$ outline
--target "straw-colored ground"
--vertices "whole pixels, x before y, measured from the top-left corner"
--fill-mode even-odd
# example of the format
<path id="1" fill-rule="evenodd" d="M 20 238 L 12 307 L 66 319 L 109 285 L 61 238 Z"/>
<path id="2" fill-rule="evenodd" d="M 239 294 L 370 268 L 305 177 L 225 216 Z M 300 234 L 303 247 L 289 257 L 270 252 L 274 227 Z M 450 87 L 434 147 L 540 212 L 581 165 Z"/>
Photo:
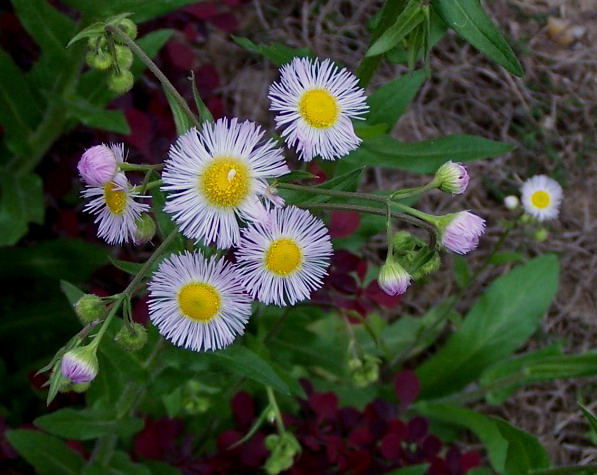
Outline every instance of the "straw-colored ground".
<path id="1" fill-rule="evenodd" d="M 597 332 L 597 309 L 594 290 L 597 286 L 597 206 L 593 203 L 597 198 L 597 136 L 595 123 L 597 107 L 597 9 L 594 0 L 495 0 L 487 3 L 493 17 L 515 47 L 526 73 L 524 78 L 514 77 L 450 33 L 431 53 L 432 79 L 426 83 L 394 132 L 402 140 L 420 140 L 455 133 L 470 133 L 515 144 L 519 147 L 511 155 L 471 164 L 472 187 L 465 196 L 457 199 L 437 194 L 424 200 L 422 205 L 439 212 L 467 208 L 478 210 L 489 221 L 488 233 L 480 250 L 468 259 L 472 266 L 483 258 L 499 232 L 499 220 L 506 215 L 497 194 L 515 192 L 523 179 L 537 173 L 545 173 L 558 177 L 565 186 L 565 197 L 560 219 L 552 225 L 549 238 L 544 243 L 537 243 L 520 234 L 512 236 L 505 246 L 510 249 L 529 244 L 532 253 L 559 252 L 562 271 L 558 297 L 545 319 L 541 333 L 528 346 L 532 348 L 563 340 L 567 350 L 574 353 L 593 348 Z M 382 2 L 369 0 L 297 1 L 274 2 L 256 0 L 247 7 L 241 33 L 259 43 L 275 40 L 297 47 L 307 46 L 323 57 L 330 57 L 354 69 L 368 39 L 366 21 Z M 482 407 L 486 412 L 499 415 L 541 438 L 556 464 L 597 464 L 597 449 L 586 436 L 588 428 L 576 404 L 579 398 L 597 413 L 597 383 L 595 379 L 538 384 L 521 391 L 502 407 Z M 222 91 L 235 114 L 270 123 L 266 100 L 267 86 L 277 73 L 266 61 L 244 53 L 223 38 L 214 37 L 209 45 L 214 62 L 226 80 Z M 423 288 L 414 288 L 405 300 L 405 305 L 421 310 L 454 290 L 448 261 L 442 275 Z M 390 188 L 420 182 L 418 176 L 396 173 L 372 175 L 370 185 Z M 384 64 L 371 84 L 373 88 L 403 73 L 404 67 Z M 550 16 L 568 22 L 559 36 L 549 34 L 547 23 Z M 485 283 L 495 276 L 486 272 Z"/>

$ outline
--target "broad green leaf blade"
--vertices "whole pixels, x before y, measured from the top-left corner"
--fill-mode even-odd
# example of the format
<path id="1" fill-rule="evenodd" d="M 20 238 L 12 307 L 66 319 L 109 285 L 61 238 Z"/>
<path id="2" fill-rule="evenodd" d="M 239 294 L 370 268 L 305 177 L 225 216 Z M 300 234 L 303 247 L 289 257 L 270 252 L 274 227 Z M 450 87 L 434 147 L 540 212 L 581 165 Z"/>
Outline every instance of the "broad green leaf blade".
<path id="1" fill-rule="evenodd" d="M 151 470 L 145 466 L 145 462 L 141 463 L 133 462 L 128 454 L 122 451 L 115 451 L 112 455 L 111 459 L 106 464 L 102 464 L 101 461 L 96 458 L 86 465 L 81 475 L 152 475 Z"/>
<path id="2" fill-rule="evenodd" d="M 255 381 L 271 387 L 277 391 L 284 394 L 291 394 L 290 389 L 269 364 L 269 363 L 254 352 L 242 346 L 236 345 L 225 350 L 208 353 L 205 355 L 210 361 L 226 370 L 243 376 Z"/>
<path id="3" fill-rule="evenodd" d="M 370 111 L 367 120 L 370 124 L 377 124 L 382 123 L 386 124 L 386 131 L 391 131 L 398 120 L 404 113 L 425 80 L 425 73 L 422 69 L 412 73 L 406 74 L 383 85 L 367 98 L 370 106 Z"/>
<path id="4" fill-rule="evenodd" d="M 428 467 L 429 469 L 429 464 L 421 464 L 419 465 L 415 465 L 402 468 L 394 470 L 388 473 L 388 475 L 425 475 L 427 472 Z"/>
<path id="5" fill-rule="evenodd" d="M 480 51 L 517 76 L 523 76 L 524 72 L 521 65 L 511 48 L 498 29 L 484 11 L 479 0 L 431 0 L 431 6 L 442 18 L 445 22 L 472 45 Z"/>
<path id="6" fill-rule="evenodd" d="M 71 305 L 74 306 L 78 301 L 85 293 L 77 287 L 65 280 L 60 280 L 60 286 L 62 291 Z"/>
<path id="7" fill-rule="evenodd" d="M 488 367 L 508 357 L 526 341 L 536 329 L 542 316 L 549 307 L 555 295 L 558 284 L 558 261 L 555 255 L 546 255 L 531 260 L 496 280 L 470 310 L 460 328 L 449 337 L 445 345 L 417 369 L 417 374 L 421 382 L 421 399 L 429 399 L 441 397 L 463 389 L 467 384 L 475 380 Z"/>
<path id="8" fill-rule="evenodd" d="M 308 57 L 312 58 L 316 55 L 308 48 L 292 48 L 279 43 L 274 43 L 270 45 L 257 45 L 247 38 L 242 37 L 232 36 L 232 39 L 239 45 L 249 51 L 262 55 L 274 64 L 278 66 L 291 62 L 295 57 Z"/>
<path id="9" fill-rule="evenodd" d="M 421 10 L 421 0 L 410 0 L 397 18 L 394 24 L 381 34 L 381 35 L 370 47 L 366 53 L 366 57 L 376 56 L 384 53 L 392 49 L 401 41 L 416 27 L 425 19 Z"/>
<path id="10" fill-rule="evenodd" d="M 501 433 L 493 420 L 486 416 L 468 409 L 447 404 L 420 402 L 413 407 L 416 413 L 429 418 L 434 421 L 470 430 L 479 438 L 486 448 L 489 459 L 493 467 L 497 473 L 503 474 L 508 454 L 508 443 L 505 437 Z"/>
<path id="11" fill-rule="evenodd" d="M 33 466 L 40 475 L 79 475 L 84 467 L 84 461 L 81 456 L 69 448 L 60 440 L 54 437 L 38 431 L 28 430 L 13 430 L 7 432 L 7 437 L 12 446 Z"/>
<path id="12" fill-rule="evenodd" d="M 43 187 L 41 179 L 38 175 L 30 174 L 16 177 L 4 171 L 0 177 L 0 246 L 8 246 L 16 244 L 27 231 L 29 222 L 34 222 L 39 224 L 43 223 L 44 206 Z"/>
<path id="13" fill-rule="evenodd" d="M 27 155 L 31 153 L 28 138 L 41 118 L 43 112 L 39 103 L 35 98 L 23 73 L 14 63 L 12 59 L 4 50 L 0 48 L 0 92 L 0 123 L 4 129 L 3 139 L 8 149 L 15 155 Z"/>
<path id="14" fill-rule="evenodd" d="M 213 116 L 208 108 L 203 101 L 200 95 L 196 85 L 195 74 L 192 70 L 190 79 L 191 83 L 193 96 L 195 103 L 199 116 L 199 120 L 201 124 L 208 122 L 214 122 Z"/>
<path id="15" fill-rule="evenodd" d="M 346 167 L 351 164 L 358 165 L 380 166 L 422 173 L 433 173 L 444 163 L 449 160 L 464 162 L 484 158 L 500 156 L 513 150 L 514 146 L 504 143 L 494 141 L 477 136 L 456 134 L 458 135 L 450 135 L 437 139 L 418 142 L 401 142 L 388 136 L 384 135 L 365 140 L 359 148 L 341 160 L 347 163 Z"/>
<path id="16" fill-rule="evenodd" d="M 80 11 L 98 20 L 105 20 L 107 17 L 128 12 L 134 12 L 131 18 L 134 21 L 140 23 L 151 19 L 185 5 L 198 2 L 195 0 L 123 0 L 104 2 L 106 1 L 74 0 L 63 0 L 63 2 L 76 10 Z"/>
<path id="17" fill-rule="evenodd" d="M 590 424 L 591 427 L 597 436 L 597 419 L 586 407 L 579 403 L 578 404 L 579 406 Z"/>
<path id="18" fill-rule="evenodd" d="M 122 437 L 127 437 L 134 434 L 143 428 L 143 419 L 131 417 L 117 419 L 113 411 L 103 411 L 90 409 L 78 410 L 67 408 L 63 408 L 49 414 L 41 416 L 34 420 L 35 425 L 55 435 L 70 439 L 83 440 L 88 440 L 103 436 L 112 434 Z"/>
<path id="19" fill-rule="evenodd" d="M 70 60 L 69 53 L 66 49 L 66 45 L 75 32 L 75 25 L 73 21 L 53 7 L 47 0 L 12 0 L 17 15 L 20 21 L 27 31 L 34 39 L 42 51 L 42 55 L 48 63 L 49 67 L 52 71 L 60 71 L 61 64 Z"/>
<path id="20" fill-rule="evenodd" d="M 119 269 L 132 275 L 137 275 L 143 266 L 143 264 L 134 262 L 125 261 L 114 259 L 110 256 L 110 261 L 113 265 Z"/>
<path id="21" fill-rule="evenodd" d="M 80 98 L 74 99 L 65 99 L 58 97 L 52 98 L 59 101 L 67 107 L 69 114 L 79 120 L 80 122 L 89 127 L 118 133 L 128 135 L 131 131 L 127 121 L 122 110 L 107 110 L 96 106 Z"/>

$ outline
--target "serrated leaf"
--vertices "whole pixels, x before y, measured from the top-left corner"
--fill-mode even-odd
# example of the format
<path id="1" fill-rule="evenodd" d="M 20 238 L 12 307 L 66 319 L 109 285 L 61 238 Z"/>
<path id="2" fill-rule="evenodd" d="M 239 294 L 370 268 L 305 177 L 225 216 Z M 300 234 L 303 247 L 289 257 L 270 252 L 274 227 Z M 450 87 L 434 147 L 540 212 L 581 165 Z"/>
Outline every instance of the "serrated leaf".
<path id="1" fill-rule="evenodd" d="M 69 408 L 63 408 L 49 414 L 41 416 L 34 420 L 35 425 L 53 434 L 66 438 L 80 440 L 88 440 L 107 435 L 116 435 L 122 437 L 127 437 L 136 433 L 143 428 L 143 419 L 131 417 L 117 419 L 115 413 L 111 411 L 91 409 L 76 410 Z"/>
<path id="2" fill-rule="evenodd" d="M 0 246 L 8 246 L 16 244 L 27 231 L 29 222 L 34 222 L 39 224 L 43 222 L 44 209 L 43 188 L 41 179 L 38 175 L 32 174 L 17 176 L 5 172 L 0 175 Z"/>
<path id="3" fill-rule="evenodd" d="M 69 448 L 60 440 L 52 436 L 38 431 L 28 430 L 11 430 L 6 433 L 7 438 L 11 444 L 36 470 L 41 475 L 79 475 L 83 469 L 84 461 L 81 456 Z"/>
<path id="4" fill-rule="evenodd" d="M 558 284 L 559 267 L 557 258 L 553 255 L 547 255 L 533 259 L 495 280 L 489 288 L 468 313 L 459 329 L 451 335 L 441 349 L 416 369 L 422 385 L 421 398 L 437 398 L 460 390 L 480 376 L 483 371 L 490 366 L 509 356 L 525 342 L 536 329 L 542 316 L 553 300 Z"/>
<path id="5" fill-rule="evenodd" d="M 279 43 L 273 43 L 270 45 L 257 45 L 247 38 L 232 36 L 232 39 L 238 44 L 249 51 L 257 53 L 265 57 L 277 66 L 280 66 L 291 61 L 296 57 L 315 57 L 314 53 L 309 48 L 292 48 Z"/>
<path id="6" fill-rule="evenodd" d="M 431 6 L 442 18 L 445 22 L 472 45 L 480 51 L 517 76 L 523 76 L 524 72 L 521 65 L 511 48 L 498 29 L 484 11 L 479 0 L 431 0 Z"/>
<path id="7" fill-rule="evenodd" d="M 385 31 L 381 35 L 370 47 L 366 53 L 366 57 L 376 56 L 384 53 L 392 49 L 401 41 L 418 25 L 422 22 L 425 18 L 421 10 L 421 0 L 410 0 L 396 19 L 395 23 Z"/>
<path id="8" fill-rule="evenodd" d="M 370 124 L 386 123 L 386 131 L 391 131 L 398 120 L 404 113 L 425 80 L 426 76 L 424 70 L 420 70 L 412 73 L 406 74 L 385 84 L 372 93 L 368 98 L 367 102 L 371 106 L 367 120 Z"/>
<path id="9" fill-rule="evenodd" d="M 384 135 L 365 140 L 359 148 L 343 158 L 346 167 L 352 164 L 361 166 L 366 165 L 393 168 L 423 173 L 433 173 L 444 163 L 449 160 L 465 162 L 477 159 L 500 156 L 513 150 L 514 146 L 508 144 L 470 135 L 450 135 L 437 139 L 418 142 L 401 142 L 388 136 Z"/>

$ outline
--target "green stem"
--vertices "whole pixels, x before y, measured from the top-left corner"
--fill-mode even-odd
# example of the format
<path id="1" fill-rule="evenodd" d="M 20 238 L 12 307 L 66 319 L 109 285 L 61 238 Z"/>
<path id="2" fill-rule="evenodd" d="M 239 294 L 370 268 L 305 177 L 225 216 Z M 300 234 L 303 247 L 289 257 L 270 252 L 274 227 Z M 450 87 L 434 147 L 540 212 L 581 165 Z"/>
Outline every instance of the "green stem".
<path id="1" fill-rule="evenodd" d="M 145 182 L 141 185 L 137 187 L 137 186 L 134 188 L 138 188 L 141 194 L 142 194 L 149 190 L 160 187 L 162 183 L 162 180 L 156 180 L 149 182 Z"/>
<path id="2" fill-rule="evenodd" d="M 487 393 L 504 388 L 511 385 L 515 384 L 524 380 L 525 375 L 520 372 L 517 372 L 509 375 L 486 386 L 479 387 L 466 392 L 460 392 L 440 399 L 440 402 L 445 403 L 456 403 L 460 405 L 476 401 L 485 397 Z"/>
<path id="3" fill-rule="evenodd" d="M 195 115 L 190 109 L 188 105 L 184 99 L 172 84 L 157 66 L 133 40 L 129 37 L 119 28 L 113 25 L 106 25 L 105 30 L 109 33 L 118 36 L 120 40 L 130 48 L 152 72 L 155 75 L 162 85 L 174 99 L 187 116 L 191 122 L 196 128 L 200 128 L 200 124 Z"/>
<path id="4" fill-rule="evenodd" d="M 583 466 L 575 465 L 573 466 L 564 466 L 552 468 L 545 469 L 535 470 L 529 472 L 530 475 L 564 475 L 571 474 L 588 475 L 592 474 L 597 473 L 597 465 L 587 465 Z"/>
<path id="5" fill-rule="evenodd" d="M 404 211 L 409 214 L 418 218 L 427 223 L 433 224 L 437 218 L 434 216 L 411 207 L 398 202 L 391 202 L 392 205 Z"/>
<path id="6" fill-rule="evenodd" d="M 397 199 L 401 199 L 412 196 L 424 193 L 430 190 L 437 188 L 438 184 L 436 180 L 432 180 L 432 181 L 425 185 L 421 187 L 410 188 L 399 190 L 391 194 L 389 197 L 392 200 Z"/>
<path id="7" fill-rule="evenodd" d="M 119 169 L 125 171 L 150 171 L 157 170 L 161 169 L 165 165 L 161 164 L 150 165 L 146 164 L 133 164 L 125 162 L 122 162 L 118 164 Z"/>
<path id="8" fill-rule="evenodd" d="M 281 435 L 286 432 L 283 422 L 282 416 L 278 405 L 273 391 L 270 386 L 266 386 L 266 390 L 269 402 L 274 412 L 274 416 L 278 432 Z"/>
<path id="9" fill-rule="evenodd" d="M 351 199 L 352 200 L 362 200 L 379 202 L 384 203 L 388 201 L 387 197 L 380 196 L 364 193 L 335 190 L 327 189 L 319 187 L 298 185 L 289 183 L 276 183 L 276 188 L 286 189 L 335 197 Z"/>

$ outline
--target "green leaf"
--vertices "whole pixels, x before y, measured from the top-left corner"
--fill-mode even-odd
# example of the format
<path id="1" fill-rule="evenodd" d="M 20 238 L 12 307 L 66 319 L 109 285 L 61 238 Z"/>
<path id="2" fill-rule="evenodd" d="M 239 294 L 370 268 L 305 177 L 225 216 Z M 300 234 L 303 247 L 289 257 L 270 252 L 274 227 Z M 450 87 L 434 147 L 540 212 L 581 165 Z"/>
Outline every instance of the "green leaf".
<path id="1" fill-rule="evenodd" d="M 425 19 L 421 10 L 421 0 L 410 0 L 397 18 L 394 24 L 385 31 L 381 35 L 370 47 L 366 53 L 365 57 L 370 57 L 382 54 L 392 49 L 401 41 L 418 25 Z"/>
<path id="2" fill-rule="evenodd" d="M 431 0 L 431 6 L 442 18 L 445 22 L 472 45 L 480 51 L 517 76 L 523 76 L 524 72 L 521 65 L 507 42 L 503 37 L 498 29 L 484 11 L 479 0 Z"/>
<path id="3" fill-rule="evenodd" d="M 465 162 L 477 159 L 499 156 L 511 151 L 515 148 L 511 145 L 486 139 L 481 137 L 456 134 L 458 135 L 450 135 L 437 139 L 418 142 L 401 142 L 388 136 L 384 135 L 364 140 L 361 146 L 342 160 L 352 164 L 361 166 L 365 165 L 386 167 L 424 173 L 433 173 L 444 163 L 449 160 Z"/>
<path id="4" fill-rule="evenodd" d="M 119 269 L 132 275 L 137 275 L 143 266 L 141 263 L 131 262 L 114 259 L 110 257 L 110 261 L 113 265 Z"/>
<path id="5" fill-rule="evenodd" d="M 507 263 L 522 261 L 524 260 L 524 256 L 522 253 L 514 252 L 509 252 L 505 251 L 503 252 L 497 252 L 490 256 L 489 262 L 493 265 L 499 265 Z"/>
<path id="6" fill-rule="evenodd" d="M 104 22 L 96 22 L 86 27 L 71 38 L 67 45 L 67 48 L 78 41 L 82 39 L 89 38 L 96 38 L 104 36 L 106 33 L 105 29 L 106 23 Z"/>
<path id="7" fill-rule="evenodd" d="M 232 39 L 239 45 L 249 51 L 260 54 L 277 66 L 280 66 L 291 61 L 296 57 L 315 57 L 314 53 L 309 48 L 292 48 L 279 43 L 273 43 L 269 46 L 261 45 L 257 45 L 247 38 L 242 37 L 232 36 Z"/>
<path id="8" fill-rule="evenodd" d="M 104 19 L 111 16 L 128 12 L 134 12 L 131 17 L 132 20 L 139 23 L 150 20 L 158 16 L 188 4 L 194 3 L 198 0 L 120 0 L 112 2 L 95 2 L 87 0 L 63 0 L 64 3 L 75 9 L 98 19 Z"/>
<path id="9" fill-rule="evenodd" d="M 74 33 L 76 28 L 74 22 L 55 8 L 46 0 L 12 0 L 17 15 L 21 23 L 39 46 L 42 52 L 42 56 L 47 60 L 52 71 L 60 71 L 61 64 L 70 60 L 66 47 L 67 43 Z"/>
<path id="10" fill-rule="evenodd" d="M 223 350 L 211 353 L 205 355 L 210 361 L 224 369 L 233 373 L 241 375 L 255 381 L 271 387 L 280 393 L 291 394 L 290 387 L 282 380 L 266 360 L 247 348 L 239 345 L 236 345 Z"/>
<path id="11" fill-rule="evenodd" d="M 549 307 L 556 293 L 558 282 L 558 261 L 555 255 L 546 255 L 532 260 L 497 279 L 471 309 L 458 330 L 450 336 L 445 345 L 416 370 L 421 383 L 421 398 L 437 398 L 459 390 L 474 380 L 488 367 L 511 355 L 514 351 L 524 344 L 536 329 L 542 316 Z"/>
<path id="12" fill-rule="evenodd" d="M 127 437 L 136 433 L 143 428 L 143 419 L 131 417 L 117 419 L 114 411 L 110 411 L 90 409 L 76 410 L 68 408 L 63 408 L 49 414 L 41 416 L 34 420 L 35 425 L 55 435 L 70 439 L 83 440 L 88 440 L 100 437 L 106 435 L 117 435 L 120 437 Z"/>
<path id="13" fill-rule="evenodd" d="M 10 151 L 16 155 L 27 155 L 31 153 L 30 145 L 28 140 L 30 135 L 41 118 L 43 112 L 41 106 L 33 94 L 25 77 L 22 72 L 14 63 L 12 59 L 4 50 L 0 48 L 0 85 L 0 123 L 4 129 L 3 140 Z"/>
<path id="14" fill-rule="evenodd" d="M 394 470 L 388 473 L 388 475 L 423 475 L 427 473 L 427 469 L 429 468 L 429 464 L 421 464 L 417 465 L 414 465 Z"/>
<path id="15" fill-rule="evenodd" d="M 360 180 L 364 168 L 357 168 L 333 178 L 317 186 L 317 188 L 343 191 L 356 189 Z M 279 193 L 286 201 L 290 202 L 307 203 L 330 202 L 342 202 L 347 200 L 344 198 L 340 198 L 325 196 L 315 193 L 302 191 L 288 190 L 280 188 Z"/>
<path id="16" fill-rule="evenodd" d="M 589 422 L 591 427 L 595 433 L 596 435 L 597 433 L 597 419 L 586 407 L 579 403 L 578 404 L 581 409 L 581 410 Z"/>
<path id="17" fill-rule="evenodd" d="M 370 110 L 367 120 L 370 124 L 386 123 L 386 131 L 392 130 L 397 121 L 404 113 L 425 80 L 426 76 L 424 70 L 419 70 L 402 76 L 383 85 L 367 98 L 370 106 Z"/>
<path id="18" fill-rule="evenodd" d="M 0 246 L 8 246 L 16 244 L 19 240 L 28 231 L 28 223 L 33 222 L 39 224 L 43 223 L 44 206 L 43 187 L 41 179 L 38 175 L 30 174 L 15 177 L 15 176 L 4 171 L 0 177 Z"/>
<path id="19" fill-rule="evenodd" d="M 453 255 L 454 263 L 454 269 L 455 279 L 458 286 L 462 289 L 466 288 L 470 284 L 472 277 L 468 263 L 467 259 L 463 257 L 458 255 Z"/>
<path id="20" fill-rule="evenodd" d="M 65 295 L 72 306 L 74 306 L 78 301 L 85 293 L 77 287 L 70 283 L 64 280 L 60 280 L 60 286 L 62 291 Z"/>
<path id="21" fill-rule="evenodd" d="M 7 432 L 7 437 L 12 446 L 33 466 L 40 475 L 79 475 L 83 469 L 84 461 L 81 456 L 69 448 L 60 440 L 54 437 L 38 431 L 28 430 L 12 430 Z"/>
<path id="22" fill-rule="evenodd" d="M 294 170 L 284 175 L 281 176 L 276 179 L 279 182 L 287 182 L 298 181 L 303 180 L 314 179 L 318 178 L 318 176 L 306 171 L 300 170 Z"/>
<path id="23" fill-rule="evenodd" d="M 55 95 L 51 99 L 57 101 L 68 108 L 68 113 L 80 121 L 80 122 L 89 127 L 128 135 L 131 131 L 127 121 L 122 110 L 107 110 L 92 104 L 81 98 L 68 99 Z"/>
<path id="24" fill-rule="evenodd" d="M 203 101 L 198 91 L 196 84 L 195 75 L 194 71 L 191 71 L 191 76 L 190 78 L 194 100 L 199 114 L 199 119 L 200 123 L 210 122 L 214 122 L 213 116 Z"/>
<path id="25" fill-rule="evenodd" d="M 171 466 L 164 462 L 152 460 L 144 460 L 144 464 L 150 471 L 152 475 L 180 475 L 181 471 L 176 468 Z"/>
<path id="26" fill-rule="evenodd" d="M 81 475 L 152 475 L 151 470 L 145 466 L 145 461 L 143 464 L 133 462 L 128 454 L 122 451 L 114 451 L 107 465 L 102 464 L 99 460 L 95 459 L 86 465 Z"/>
<path id="27" fill-rule="evenodd" d="M 163 87 L 163 91 L 167 99 L 176 125 L 177 135 L 181 136 L 194 126 L 193 122 L 186 112 L 179 104 L 169 90 Z"/>
<path id="28" fill-rule="evenodd" d="M 99 267 L 109 263 L 105 248 L 78 240 L 63 238 L 59 238 L 51 241 L 45 241 L 37 245 L 15 248 L 0 248 L 0 277 L 30 277 L 35 276 L 48 277 L 54 280 L 65 280 L 79 282 L 86 280 L 90 273 Z"/>

